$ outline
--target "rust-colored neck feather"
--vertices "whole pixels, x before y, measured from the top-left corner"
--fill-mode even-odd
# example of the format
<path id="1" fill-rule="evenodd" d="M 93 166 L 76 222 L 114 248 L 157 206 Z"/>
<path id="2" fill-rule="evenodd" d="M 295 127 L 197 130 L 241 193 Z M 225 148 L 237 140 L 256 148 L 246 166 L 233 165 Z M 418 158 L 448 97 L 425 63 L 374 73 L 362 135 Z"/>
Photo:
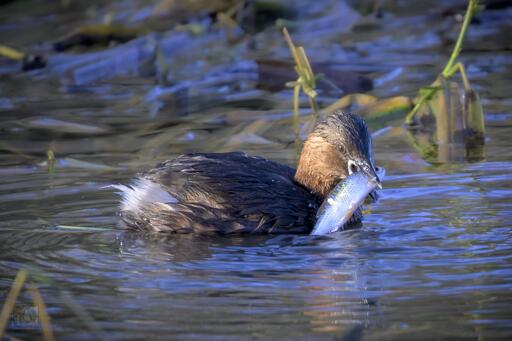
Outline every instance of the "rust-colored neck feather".
<path id="1" fill-rule="evenodd" d="M 332 145 L 328 143 L 320 136 L 311 135 L 306 141 L 303 148 L 295 176 L 295 181 L 306 187 L 313 193 L 323 198 L 333 189 L 340 180 L 346 176 L 345 171 L 343 154 Z"/>

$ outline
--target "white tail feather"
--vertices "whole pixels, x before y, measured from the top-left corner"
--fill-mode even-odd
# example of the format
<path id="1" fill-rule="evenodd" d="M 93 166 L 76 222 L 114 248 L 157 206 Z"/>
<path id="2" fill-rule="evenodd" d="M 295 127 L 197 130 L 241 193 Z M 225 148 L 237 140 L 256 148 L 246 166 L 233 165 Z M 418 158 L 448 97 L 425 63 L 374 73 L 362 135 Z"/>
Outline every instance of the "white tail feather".
<path id="1" fill-rule="evenodd" d="M 146 179 L 136 178 L 133 183 L 127 186 L 125 185 L 111 185 L 106 187 L 118 189 L 122 199 L 121 204 L 121 210 L 126 211 L 131 211 L 135 212 L 139 211 L 144 204 L 168 204 L 177 203 L 178 200 L 158 184 Z M 173 208 L 169 205 L 167 205 L 171 209 Z"/>

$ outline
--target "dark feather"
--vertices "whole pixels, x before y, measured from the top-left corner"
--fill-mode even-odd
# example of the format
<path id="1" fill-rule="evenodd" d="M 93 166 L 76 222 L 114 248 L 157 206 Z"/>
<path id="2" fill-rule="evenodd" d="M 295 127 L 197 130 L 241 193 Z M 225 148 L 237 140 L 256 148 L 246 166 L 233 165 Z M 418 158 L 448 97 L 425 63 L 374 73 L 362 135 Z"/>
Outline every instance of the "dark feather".
<path id="1" fill-rule="evenodd" d="M 158 184 L 179 201 L 168 205 L 168 210 L 165 205 L 147 203 L 136 212 L 130 211 L 121 211 L 121 217 L 125 224 L 135 229 L 179 232 L 208 231 L 226 233 L 308 233 L 314 224 L 314 218 L 318 205 L 317 199 L 306 189 L 296 183 L 293 178 L 295 170 L 290 167 L 258 157 L 253 157 L 239 152 L 216 154 L 189 154 L 161 163 L 155 168 L 138 176 Z"/>

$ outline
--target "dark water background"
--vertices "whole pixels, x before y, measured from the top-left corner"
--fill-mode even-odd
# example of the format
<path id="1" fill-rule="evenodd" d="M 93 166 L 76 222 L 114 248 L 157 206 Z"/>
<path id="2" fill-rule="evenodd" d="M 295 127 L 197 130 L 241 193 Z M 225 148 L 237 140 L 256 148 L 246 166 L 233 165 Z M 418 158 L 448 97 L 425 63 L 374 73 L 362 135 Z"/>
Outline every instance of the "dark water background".
<path id="1" fill-rule="evenodd" d="M 294 165 L 291 90 L 271 91 L 260 89 L 251 61 L 257 57 L 290 59 L 288 50 L 278 30 L 270 26 L 248 40 L 229 45 L 229 34 L 215 26 L 201 36 L 171 41 L 173 91 L 158 95 L 153 76 L 146 76 L 127 50 L 119 50 L 127 58 L 104 66 L 84 57 L 104 52 L 68 52 L 51 58 L 46 69 L 22 74 L 14 71 L 19 66 L 1 60 L 0 67 L 0 306 L 19 268 L 29 268 L 44 297 L 58 339 L 88 340 L 97 339 L 327 339 L 512 339 L 512 102 L 510 95 L 512 74 L 511 31 L 512 6 L 483 11 L 471 25 L 462 58 L 471 81 L 483 99 L 487 129 L 485 157 L 481 162 L 440 164 L 423 160 L 400 125 L 401 121 L 370 123 L 373 131 L 393 125 L 373 140 L 377 162 L 388 170 L 380 201 L 368 208 L 363 228 L 320 237 L 300 236 L 144 236 L 116 229 L 117 196 L 104 185 L 127 182 L 136 173 L 184 152 L 241 150 Z M 431 83 L 446 61 L 458 31 L 465 2 L 389 2 L 381 19 L 371 20 L 346 11 L 331 1 L 300 4 L 298 28 L 292 33 L 313 61 L 330 63 L 341 70 L 357 71 L 374 80 L 373 96 L 413 96 L 419 87 Z M 117 21 L 137 22 L 153 2 L 143 1 L 94 3 L 77 1 L 67 8 L 60 2 L 17 1 L 0 7 L 0 42 L 21 48 L 47 49 L 47 43 L 81 25 L 97 22 L 110 12 Z M 7 333 L 25 339 L 40 338 L 33 307 L 27 294 L 22 295 Z M 45 162 L 47 149 L 53 149 L 58 159 L 55 172 L 49 175 Z M 321 94 L 320 103 L 326 105 L 340 97 L 335 94 Z M 144 37 L 127 44 L 145 47 Z M 133 58 L 144 59 L 144 51 Z"/>

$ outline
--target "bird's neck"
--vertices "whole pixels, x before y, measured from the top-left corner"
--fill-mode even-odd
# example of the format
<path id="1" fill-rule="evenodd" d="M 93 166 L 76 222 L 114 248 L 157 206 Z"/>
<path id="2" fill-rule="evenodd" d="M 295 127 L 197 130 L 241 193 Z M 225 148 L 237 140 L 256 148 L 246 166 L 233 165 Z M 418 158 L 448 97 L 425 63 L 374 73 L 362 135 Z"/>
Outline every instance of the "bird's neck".
<path id="1" fill-rule="evenodd" d="M 296 173 L 294 178 L 296 182 L 307 188 L 314 194 L 318 196 L 322 199 L 326 197 L 329 193 L 345 175 L 343 172 L 343 156 L 335 147 L 330 144 L 325 142 L 322 137 L 314 136 L 310 136 L 306 141 L 302 150 Z"/>

